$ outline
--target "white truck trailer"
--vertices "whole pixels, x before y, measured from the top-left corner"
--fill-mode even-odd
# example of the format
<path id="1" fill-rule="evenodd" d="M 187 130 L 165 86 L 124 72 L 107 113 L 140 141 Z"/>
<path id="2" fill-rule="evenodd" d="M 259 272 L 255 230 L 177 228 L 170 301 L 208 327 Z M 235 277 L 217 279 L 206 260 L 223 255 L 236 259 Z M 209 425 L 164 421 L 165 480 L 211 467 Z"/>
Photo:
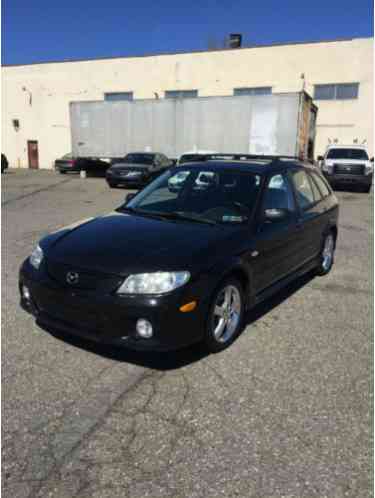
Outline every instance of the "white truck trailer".
<path id="1" fill-rule="evenodd" d="M 196 98 L 138 100 L 118 102 L 96 101 L 70 102 L 71 135 L 73 156 L 80 158 L 98 158 L 115 159 L 124 157 L 129 152 L 152 151 L 161 152 L 172 158 L 176 158 L 186 151 L 207 149 L 222 153 L 230 153 L 295 156 L 304 159 L 313 160 L 317 109 L 307 92 L 298 92 L 256 96 L 200 97 Z"/>

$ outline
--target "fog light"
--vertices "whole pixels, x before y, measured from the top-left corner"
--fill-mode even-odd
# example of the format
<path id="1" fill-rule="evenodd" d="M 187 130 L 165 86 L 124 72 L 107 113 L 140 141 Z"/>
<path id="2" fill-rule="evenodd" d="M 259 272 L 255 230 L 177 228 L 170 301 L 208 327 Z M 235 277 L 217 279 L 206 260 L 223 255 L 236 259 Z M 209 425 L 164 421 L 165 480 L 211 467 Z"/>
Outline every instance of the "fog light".
<path id="1" fill-rule="evenodd" d="M 22 292 L 23 296 L 26 300 L 30 300 L 31 299 L 31 295 L 29 289 L 24 284 L 22 287 Z"/>
<path id="2" fill-rule="evenodd" d="M 136 329 L 139 336 L 146 339 L 151 338 L 153 334 L 153 328 L 151 324 L 148 320 L 144 319 L 139 319 L 136 324 Z"/>

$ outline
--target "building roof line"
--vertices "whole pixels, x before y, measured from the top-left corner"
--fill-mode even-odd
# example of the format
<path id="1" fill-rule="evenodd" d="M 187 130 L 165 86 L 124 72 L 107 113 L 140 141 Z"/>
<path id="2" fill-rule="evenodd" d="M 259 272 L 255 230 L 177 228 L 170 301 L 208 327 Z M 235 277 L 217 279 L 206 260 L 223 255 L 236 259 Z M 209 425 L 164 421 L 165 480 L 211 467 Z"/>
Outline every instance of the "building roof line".
<path id="1" fill-rule="evenodd" d="M 104 60 L 141 58 L 165 56 L 184 55 L 217 52 L 229 52 L 274 47 L 296 45 L 304 45 L 324 43 L 331 43 L 352 41 L 354 40 L 373 39 L 373 37 L 350 37 L 348 38 L 328 39 L 305 41 L 283 42 L 279 42 L 268 44 L 256 44 L 248 46 L 244 46 L 237 48 L 228 48 L 206 49 L 186 51 L 164 52 L 139 55 L 130 55 L 108 56 L 88 58 L 70 59 L 56 60 L 11 64 L 3 64 L 2 67 L 15 67 L 36 65 L 69 63 L 84 62 L 92 62 Z"/>

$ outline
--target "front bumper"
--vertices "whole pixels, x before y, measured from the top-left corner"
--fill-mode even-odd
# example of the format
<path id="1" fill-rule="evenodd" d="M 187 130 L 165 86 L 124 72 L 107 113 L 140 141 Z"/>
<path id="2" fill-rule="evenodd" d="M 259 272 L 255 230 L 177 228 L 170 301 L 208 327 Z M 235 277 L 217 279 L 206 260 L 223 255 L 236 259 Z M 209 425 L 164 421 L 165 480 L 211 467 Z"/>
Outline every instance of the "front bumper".
<path id="1" fill-rule="evenodd" d="M 21 297 L 20 303 L 22 308 L 36 317 L 36 322 L 41 328 L 56 330 L 97 342 L 122 346 L 137 350 L 162 351 L 175 350 L 199 341 L 203 338 L 206 317 L 209 304 L 204 291 L 206 284 L 192 284 L 162 296 L 121 296 L 114 294 L 100 294 L 94 291 L 85 291 L 61 286 L 42 271 L 35 271 L 26 259 L 21 268 L 19 278 L 19 286 Z M 139 318 L 144 318 L 151 322 L 154 333 L 151 339 L 141 339 L 136 332 L 136 323 Z M 178 308 L 193 300 L 198 300 L 198 307 L 191 312 L 183 313 Z M 27 300 L 22 293 L 23 284 L 28 288 L 31 296 Z"/>
<path id="2" fill-rule="evenodd" d="M 141 174 L 138 176 L 125 176 L 123 175 L 110 173 L 110 174 L 106 173 L 106 179 L 109 185 L 110 183 L 114 184 L 121 185 L 120 184 L 133 186 L 131 185 L 137 186 L 144 185 L 150 180 L 150 176 L 146 174 Z"/>
<path id="3" fill-rule="evenodd" d="M 322 172 L 327 180 L 332 186 L 349 185 L 356 185 L 364 187 L 370 187 L 372 184 L 373 174 L 365 175 L 341 174 L 329 174 L 326 172 Z"/>

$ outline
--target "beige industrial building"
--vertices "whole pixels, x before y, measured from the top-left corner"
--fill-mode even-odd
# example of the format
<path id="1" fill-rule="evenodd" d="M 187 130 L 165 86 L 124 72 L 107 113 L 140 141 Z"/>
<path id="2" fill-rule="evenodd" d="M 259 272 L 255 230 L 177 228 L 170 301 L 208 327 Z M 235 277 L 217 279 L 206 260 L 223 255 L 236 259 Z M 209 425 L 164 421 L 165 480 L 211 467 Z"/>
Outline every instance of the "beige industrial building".
<path id="1" fill-rule="evenodd" d="M 240 94 L 267 94 L 305 90 L 312 95 L 318 108 L 317 133 L 315 155 L 323 153 L 329 141 L 346 144 L 367 142 L 369 153 L 373 154 L 373 133 L 374 129 L 373 112 L 373 38 L 357 38 L 344 40 L 264 46 L 187 53 L 154 55 L 139 57 L 128 57 L 8 66 L 2 67 L 2 150 L 7 156 L 11 167 L 29 167 L 52 168 L 54 159 L 71 151 L 69 112 L 69 103 L 73 101 L 110 100 L 212 96 Z"/>

